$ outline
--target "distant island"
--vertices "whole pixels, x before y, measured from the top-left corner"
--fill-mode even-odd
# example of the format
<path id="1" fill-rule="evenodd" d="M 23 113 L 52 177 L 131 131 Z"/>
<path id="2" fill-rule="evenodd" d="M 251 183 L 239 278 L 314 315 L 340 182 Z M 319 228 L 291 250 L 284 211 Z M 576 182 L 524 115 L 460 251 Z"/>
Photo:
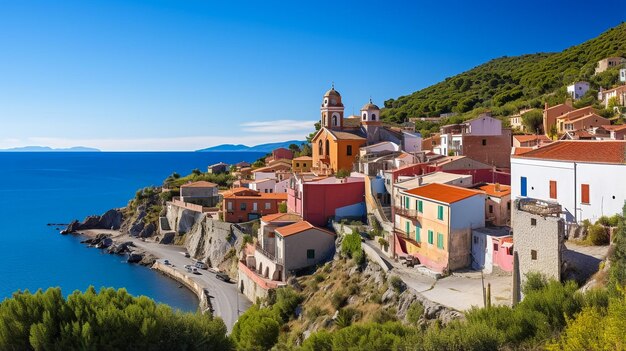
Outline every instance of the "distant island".
<path id="1" fill-rule="evenodd" d="M 67 148 L 53 148 L 46 146 L 26 146 L 24 147 L 19 147 L 4 149 L 0 149 L 0 152 L 100 152 L 101 150 L 94 148 L 85 147 L 79 146 Z"/>
<path id="2" fill-rule="evenodd" d="M 261 144 L 254 146 L 248 146 L 241 144 L 224 144 L 220 145 L 199 150 L 195 150 L 198 152 L 265 152 L 269 153 L 275 149 L 283 147 L 284 148 L 288 148 L 290 144 L 295 144 L 299 146 L 308 142 L 300 140 L 290 140 L 290 141 L 271 143 Z"/>

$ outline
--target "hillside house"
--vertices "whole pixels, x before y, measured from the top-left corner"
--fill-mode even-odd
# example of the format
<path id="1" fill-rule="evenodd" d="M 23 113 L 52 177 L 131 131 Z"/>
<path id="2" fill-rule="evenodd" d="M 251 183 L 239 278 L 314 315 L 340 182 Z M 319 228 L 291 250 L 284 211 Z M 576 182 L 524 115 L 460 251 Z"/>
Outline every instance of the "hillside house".
<path id="1" fill-rule="evenodd" d="M 181 201 L 206 207 L 214 207 L 219 201 L 218 185 L 217 184 L 205 181 L 198 181 L 181 185 L 180 190 L 180 195 Z"/>
<path id="2" fill-rule="evenodd" d="M 585 81 L 579 81 L 567 86 L 567 92 L 570 97 L 575 100 L 579 100 L 581 98 L 586 94 L 590 87 L 589 83 Z"/>
<path id="3" fill-rule="evenodd" d="M 223 199 L 222 210 L 224 221 L 234 223 L 251 221 L 259 218 L 262 216 L 279 212 L 278 205 L 287 201 L 287 194 L 283 193 L 262 193 L 258 191 L 246 188 L 236 188 L 223 193 Z"/>

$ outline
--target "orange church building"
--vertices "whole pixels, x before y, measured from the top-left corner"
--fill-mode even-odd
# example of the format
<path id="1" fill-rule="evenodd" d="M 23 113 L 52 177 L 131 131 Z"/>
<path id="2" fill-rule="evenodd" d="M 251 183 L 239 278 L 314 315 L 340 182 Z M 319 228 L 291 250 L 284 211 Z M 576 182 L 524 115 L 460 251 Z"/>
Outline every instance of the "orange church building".
<path id="1" fill-rule="evenodd" d="M 325 93 L 321 107 L 321 128 L 311 141 L 311 146 L 313 150 L 313 158 L 311 171 L 318 175 L 328 175 L 333 174 L 340 170 L 351 171 L 354 163 L 359 152 L 359 148 L 366 145 L 367 139 L 352 131 L 348 126 L 344 126 L 344 106 L 341 100 L 341 95 L 333 87 Z"/>

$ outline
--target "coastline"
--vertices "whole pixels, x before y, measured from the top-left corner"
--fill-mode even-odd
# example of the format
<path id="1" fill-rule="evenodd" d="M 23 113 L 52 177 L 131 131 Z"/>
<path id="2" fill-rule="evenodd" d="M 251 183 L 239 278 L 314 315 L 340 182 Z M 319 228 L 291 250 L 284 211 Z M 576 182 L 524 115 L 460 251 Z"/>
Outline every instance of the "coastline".
<path id="1" fill-rule="evenodd" d="M 216 317 L 222 318 L 229 332 L 237 320 L 240 312 L 244 311 L 251 306 L 251 302 L 238 292 L 235 284 L 227 283 L 216 279 L 214 274 L 207 270 L 200 270 L 198 275 L 190 273 L 184 268 L 184 264 L 192 264 L 196 261 L 183 255 L 187 251 L 185 247 L 176 245 L 167 245 L 148 240 L 144 241 L 116 230 L 98 229 L 78 230 L 74 235 L 80 235 L 86 238 L 93 238 L 100 234 L 109 234 L 114 242 L 132 242 L 135 249 L 154 256 L 157 260 L 149 268 L 155 270 L 179 283 L 196 295 L 199 308 L 202 313 L 210 312 Z M 163 263 L 167 258 L 169 265 Z"/>

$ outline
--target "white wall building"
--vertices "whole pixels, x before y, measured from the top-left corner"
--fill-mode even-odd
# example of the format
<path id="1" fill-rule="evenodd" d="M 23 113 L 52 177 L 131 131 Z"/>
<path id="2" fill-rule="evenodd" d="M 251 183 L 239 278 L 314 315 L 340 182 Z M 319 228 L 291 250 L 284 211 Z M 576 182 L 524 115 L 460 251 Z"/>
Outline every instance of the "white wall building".
<path id="1" fill-rule="evenodd" d="M 590 87 L 589 83 L 584 81 L 580 81 L 567 86 L 567 92 L 570 97 L 575 100 L 577 100 L 581 98 L 586 94 Z"/>
<path id="2" fill-rule="evenodd" d="M 622 211 L 626 198 L 626 141 L 600 140 L 573 140 L 569 141 L 559 141 L 521 155 L 511 156 L 511 177 L 512 199 L 526 197 L 559 203 L 562 207 L 564 219 L 569 222 L 579 222 L 586 219 L 593 221 L 604 215 L 611 216 Z"/>
<path id="3" fill-rule="evenodd" d="M 271 193 L 275 192 L 275 187 L 277 183 L 276 179 L 272 178 L 263 178 L 263 179 L 252 181 L 254 182 L 249 183 L 249 187 L 250 189 L 258 191 L 262 193 Z"/>

